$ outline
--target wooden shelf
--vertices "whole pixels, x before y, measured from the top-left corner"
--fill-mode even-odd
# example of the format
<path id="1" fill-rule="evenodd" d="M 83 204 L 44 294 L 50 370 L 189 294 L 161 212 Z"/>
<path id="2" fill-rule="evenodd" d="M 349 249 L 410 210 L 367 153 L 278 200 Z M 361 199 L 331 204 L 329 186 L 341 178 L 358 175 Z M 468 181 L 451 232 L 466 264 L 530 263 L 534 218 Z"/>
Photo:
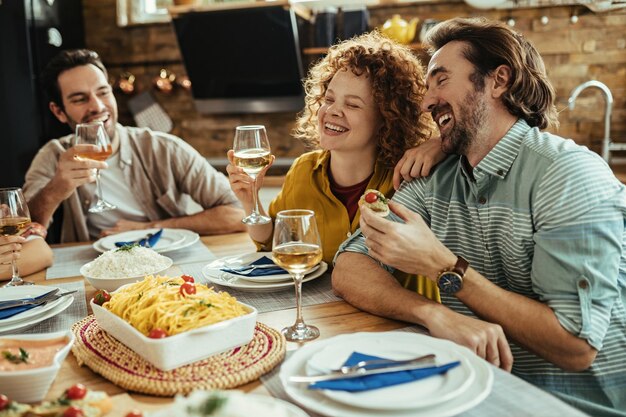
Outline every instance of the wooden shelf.
<path id="1" fill-rule="evenodd" d="M 322 55 L 326 53 L 328 49 L 328 47 L 311 47 L 307 48 L 303 48 L 302 51 L 303 55 Z M 414 43 L 407 45 L 410 49 L 415 50 L 420 50 L 424 49 L 424 46 L 420 43 Z"/>

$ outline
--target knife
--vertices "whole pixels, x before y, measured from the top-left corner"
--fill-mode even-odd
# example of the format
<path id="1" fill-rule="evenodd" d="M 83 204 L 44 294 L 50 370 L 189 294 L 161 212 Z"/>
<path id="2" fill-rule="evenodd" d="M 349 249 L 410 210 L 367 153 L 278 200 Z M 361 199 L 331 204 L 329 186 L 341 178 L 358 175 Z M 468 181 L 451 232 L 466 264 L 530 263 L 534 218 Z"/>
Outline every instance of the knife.
<path id="1" fill-rule="evenodd" d="M 6 309 L 28 305 L 37 305 L 42 304 L 46 302 L 52 298 L 59 290 L 59 288 L 52 289 L 53 290 L 34 298 L 30 298 L 18 299 L 14 300 L 0 301 L 0 310 L 4 310 Z"/>
<path id="2" fill-rule="evenodd" d="M 411 364 L 407 365 L 393 366 L 389 367 L 366 370 L 362 368 L 350 373 L 332 372 L 334 373 L 327 374 L 308 376 L 297 375 L 289 377 L 289 382 L 304 383 L 310 383 L 336 380 L 357 378 L 365 376 L 404 371 L 408 371 L 412 370 L 438 368 L 438 366 L 419 364 Z M 443 366 L 447 366 L 452 364 L 441 365 Z"/>

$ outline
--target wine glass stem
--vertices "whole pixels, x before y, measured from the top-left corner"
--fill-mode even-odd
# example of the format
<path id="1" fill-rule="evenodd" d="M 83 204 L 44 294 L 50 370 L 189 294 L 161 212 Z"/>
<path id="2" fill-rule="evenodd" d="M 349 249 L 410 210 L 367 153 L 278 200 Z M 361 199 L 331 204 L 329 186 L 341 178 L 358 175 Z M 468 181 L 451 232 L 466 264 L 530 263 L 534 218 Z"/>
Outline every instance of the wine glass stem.
<path id="1" fill-rule="evenodd" d="M 98 168 L 96 171 L 96 178 L 97 196 L 98 202 L 102 201 L 103 200 L 102 195 L 102 191 L 100 179 L 100 171 Z"/>
<path id="2" fill-rule="evenodd" d="M 294 325 L 298 330 L 305 329 L 306 327 L 302 315 L 302 308 L 301 301 L 302 293 L 301 291 L 304 274 L 300 273 L 294 274 L 296 298 L 296 308 L 297 314 L 296 321 Z"/>
<path id="3" fill-rule="evenodd" d="M 259 215 L 258 196 L 257 185 L 256 176 L 252 176 L 253 184 L 253 208 L 252 215 L 255 216 Z"/>
<path id="4" fill-rule="evenodd" d="M 12 277 L 10 283 L 15 284 L 15 283 L 19 283 L 21 280 L 21 276 L 20 278 L 16 259 L 13 259 L 11 263 L 12 267 Z"/>

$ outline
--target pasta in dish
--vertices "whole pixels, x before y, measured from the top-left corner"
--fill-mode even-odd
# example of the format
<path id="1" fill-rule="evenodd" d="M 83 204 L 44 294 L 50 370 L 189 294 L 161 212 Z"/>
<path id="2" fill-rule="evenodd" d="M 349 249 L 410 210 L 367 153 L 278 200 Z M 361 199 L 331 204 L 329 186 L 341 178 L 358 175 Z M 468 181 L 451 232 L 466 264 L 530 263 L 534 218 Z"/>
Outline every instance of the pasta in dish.
<path id="1" fill-rule="evenodd" d="M 141 281 L 122 288 L 112 295 L 110 301 L 106 302 L 103 307 L 125 320 L 147 337 L 153 329 L 162 329 L 168 337 L 173 335 L 247 314 L 248 312 L 234 297 L 225 292 L 217 292 L 203 284 L 195 284 L 186 282 L 182 277 L 161 277 L 148 276 Z"/>

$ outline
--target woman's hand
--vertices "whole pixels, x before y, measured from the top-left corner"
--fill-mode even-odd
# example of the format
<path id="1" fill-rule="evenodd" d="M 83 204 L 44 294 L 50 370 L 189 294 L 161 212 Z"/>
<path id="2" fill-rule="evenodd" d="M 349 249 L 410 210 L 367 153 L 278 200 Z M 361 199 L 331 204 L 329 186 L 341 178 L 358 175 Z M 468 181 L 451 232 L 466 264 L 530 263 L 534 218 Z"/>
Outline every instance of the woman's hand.
<path id="1" fill-rule="evenodd" d="M 441 138 L 438 136 L 432 138 L 421 144 L 413 148 L 408 149 L 397 164 L 394 170 L 393 183 L 395 190 L 399 189 L 402 180 L 407 181 L 417 178 L 427 176 L 430 174 L 433 167 L 446 158 L 447 154 L 444 153 L 441 148 Z"/>
<path id="2" fill-rule="evenodd" d="M 22 245 L 26 240 L 23 236 L 0 236 L 0 264 L 8 264 L 15 260 L 19 259 Z"/>
<path id="3" fill-rule="evenodd" d="M 229 150 L 227 154 L 230 163 L 229 164 L 226 169 L 229 176 L 229 180 L 231 188 L 242 204 L 246 213 L 251 213 L 253 206 L 253 190 L 254 180 L 241 168 L 235 165 L 234 164 L 234 150 Z M 272 165 L 275 159 L 274 155 L 271 155 L 270 163 L 258 174 L 256 180 L 257 190 L 261 188 L 266 172 Z"/>

